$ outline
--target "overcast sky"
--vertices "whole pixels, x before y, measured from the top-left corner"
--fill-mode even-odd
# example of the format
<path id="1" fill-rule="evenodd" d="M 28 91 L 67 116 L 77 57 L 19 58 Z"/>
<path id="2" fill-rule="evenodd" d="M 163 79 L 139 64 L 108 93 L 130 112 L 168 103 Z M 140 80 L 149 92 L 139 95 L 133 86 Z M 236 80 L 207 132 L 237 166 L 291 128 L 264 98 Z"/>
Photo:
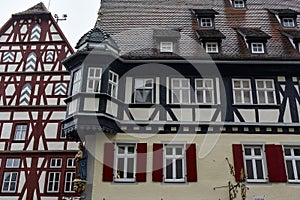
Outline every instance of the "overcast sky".
<path id="1" fill-rule="evenodd" d="M 75 47 L 77 42 L 83 34 L 89 31 L 95 24 L 97 17 L 97 13 L 100 6 L 100 0 L 10 0 L 1 4 L 0 9 L 0 26 L 2 27 L 10 18 L 12 14 L 20 12 L 26 10 L 31 7 L 41 2 L 43 2 L 52 14 L 52 15 L 57 14 L 62 17 L 62 14 L 67 14 L 67 21 L 59 21 L 59 25 L 62 30 L 72 46 Z"/>

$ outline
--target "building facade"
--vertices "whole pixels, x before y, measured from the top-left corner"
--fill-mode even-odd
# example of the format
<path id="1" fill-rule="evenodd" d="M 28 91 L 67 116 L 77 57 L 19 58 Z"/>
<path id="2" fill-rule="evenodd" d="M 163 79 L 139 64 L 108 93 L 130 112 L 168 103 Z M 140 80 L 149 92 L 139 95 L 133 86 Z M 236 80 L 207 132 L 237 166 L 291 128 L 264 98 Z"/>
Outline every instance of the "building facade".
<path id="1" fill-rule="evenodd" d="M 75 175 L 75 166 L 74 157 L 78 149 L 76 143 L 67 141 L 65 135 L 61 134 L 61 122 L 64 118 L 66 107 L 64 100 L 67 96 L 70 75 L 62 65 L 62 60 L 73 53 L 72 48 L 54 19 L 41 2 L 26 11 L 14 14 L 0 30 L 0 181 L 0 199 L 15 200 L 71 199 L 76 196 L 72 189 L 72 182 Z"/>
<path id="2" fill-rule="evenodd" d="M 67 100 L 67 117 L 63 123 L 63 132 L 72 140 L 83 140 L 89 153 L 87 185 L 85 195 L 86 199 L 143 199 L 147 200 L 160 199 L 220 200 L 245 199 L 249 200 L 284 199 L 295 200 L 299 198 L 300 153 L 299 128 L 300 98 L 299 94 L 300 62 L 299 46 L 300 42 L 299 19 L 300 9 L 298 1 L 275 2 L 271 0 L 261 1 L 251 0 L 183 1 L 146 1 L 102 0 L 96 26 L 79 40 L 76 53 L 66 59 L 64 64 L 71 74 L 70 91 Z"/>

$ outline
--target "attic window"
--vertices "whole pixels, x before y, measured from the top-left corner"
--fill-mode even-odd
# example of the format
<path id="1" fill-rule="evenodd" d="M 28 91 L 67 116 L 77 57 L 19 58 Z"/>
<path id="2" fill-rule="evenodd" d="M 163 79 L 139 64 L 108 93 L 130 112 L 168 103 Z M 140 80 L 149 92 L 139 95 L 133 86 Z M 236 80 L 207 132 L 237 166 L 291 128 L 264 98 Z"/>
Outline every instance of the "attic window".
<path id="1" fill-rule="evenodd" d="M 264 44 L 262 43 L 251 43 L 251 52 L 256 54 L 263 53 L 264 53 Z"/>
<path id="2" fill-rule="evenodd" d="M 294 27 L 298 24 L 296 24 L 297 15 L 299 15 L 300 13 L 294 10 L 290 9 L 271 9 L 268 11 L 275 15 L 276 18 L 280 24 L 284 27 L 289 28 Z"/>
<path id="3" fill-rule="evenodd" d="M 291 44 L 298 53 L 300 53 L 300 32 L 299 30 L 291 29 L 287 29 L 280 31 L 282 35 L 286 36 Z"/>
<path id="4" fill-rule="evenodd" d="M 200 26 L 203 27 L 212 27 L 213 26 L 213 22 L 212 18 L 200 18 Z"/>
<path id="5" fill-rule="evenodd" d="M 200 27 L 205 28 L 212 28 L 214 27 L 214 23 L 215 15 L 219 14 L 219 13 L 212 9 L 193 9 L 192 11 L 195 16 L 197 17 L 198 21 Z"/>
<path id="6" fill-rule="evenodd" d="M 218 43 L 216 42 L 207 42 L 206 41 L 205 46 L 206 53 L 217 53 L 219 52 Z"/>
<path id="7" fill-rule="evenodd" d="M 173 52 L 173 42 L 161 42 L 160 45 L 160 52 Z"/>
<path id="8" fill-rule="evenodd" d="M 245 8 L 245 1 L 243 0 L 233 0 L 233 7 L 236 8 Z"/>
<path id="9" fill-rule="evenodd" d="M 294 18 L 282 18 L 282 23 L 283 27 L 295 27 L 295 23 Z"/>

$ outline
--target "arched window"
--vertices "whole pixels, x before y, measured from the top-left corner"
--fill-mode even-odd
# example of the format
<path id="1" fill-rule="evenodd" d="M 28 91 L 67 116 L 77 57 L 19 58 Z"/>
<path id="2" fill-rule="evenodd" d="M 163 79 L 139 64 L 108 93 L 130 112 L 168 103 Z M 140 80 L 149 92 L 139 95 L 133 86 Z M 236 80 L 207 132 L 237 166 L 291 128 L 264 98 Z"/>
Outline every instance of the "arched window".
<path id="1" fill-rule="evenodd" d="M 33 52 L 32 52 L 28 55 L 26 63 L 25 71 L 30 72 L 30 71 L 34 71 L 36 67 L 36 62 L 37 58 L 35 53 Z"/>
<path id="2" fill-rule="evenodd" d="M 41 29 L 40 25 L 36 24 L 32 30 L 31 32 L 30 41 L 39 41 L 40 39 L 41 33 Z"/>
<path id="3" fill-rule="evenodd" d="M 20 105 L 29 105 L 30 101 L 31 91 L 32 89 L 30 84 L 28 83 L 26 84 L 22 87 L 22 89 L 19 104 Z"/>

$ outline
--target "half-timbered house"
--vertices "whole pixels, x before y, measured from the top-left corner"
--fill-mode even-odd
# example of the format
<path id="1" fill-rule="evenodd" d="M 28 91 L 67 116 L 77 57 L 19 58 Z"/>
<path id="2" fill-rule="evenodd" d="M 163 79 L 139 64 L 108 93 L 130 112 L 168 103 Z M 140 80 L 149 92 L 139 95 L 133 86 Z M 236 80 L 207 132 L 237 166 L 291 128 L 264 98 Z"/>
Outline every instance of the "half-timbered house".
<path id="1" fill-rule="evenodd" d="M 0 30 L 0 200 L 46 200 L 71 199 L 76 196 L 72 189 L 72 182 L 75 175 L 75 164 L 74 159 L 77 149 L 76 143 L 67 141 L 65 135 L 61 133 L 61 122 L 65 117 L 66 106 L 63 100 L 67 97 L 67 93 L 70 77 L 68 71 L 62 66 L 62 60 L 74 52 L 57 23 L 42 2 L 25 11 L 14 14 Z"/>
<path id="2" fill-rule="evenodd" d="M 282 199 L 297 200 L 300 195 L 300 128 L 299 124 L 300 102 L 299 90 L 300 70 L 300 17 L 299 1 L 249 0 L 133 0 L 102 0 L 96 26 L 79 40 L 76 53 L 66 59 L 64 64 L 71 73 L 70 92 L 66 101 L 68 106 L 67 117 L 63 123 L 63 133 L 68 135 L 69 139 L 85 141 L 90 154 L 88 165 L 87 199 L 105 199 L 118 200 L 122 199 L 167 200 L 173 199 L 206 200 L 250 199 L 257 200 Z"/>

